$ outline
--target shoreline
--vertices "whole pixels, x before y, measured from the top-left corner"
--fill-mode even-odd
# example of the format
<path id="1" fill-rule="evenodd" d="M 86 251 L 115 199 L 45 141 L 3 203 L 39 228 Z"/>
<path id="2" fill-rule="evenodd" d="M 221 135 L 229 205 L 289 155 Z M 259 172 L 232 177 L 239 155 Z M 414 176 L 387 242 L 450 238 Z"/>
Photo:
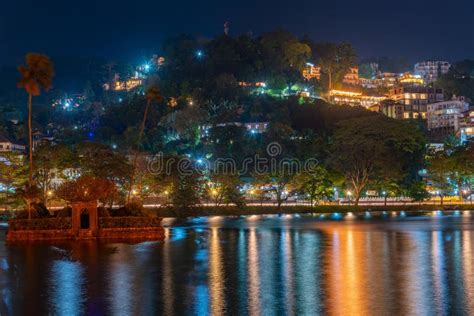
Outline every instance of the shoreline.
<path id="1" fill-rule="evenodd" d="M 413 214 L 418 214 L 422 215 L 429 212 L 436 211 L 474 211 L 474 205 L 467 204 L 457 205 L 441 205 L 424 204 L 420 205 L 389 205 L 385 206 L 381 205 L 374 206 L 368 205 L 362 205 L 358 206 L 352 205 L 322 205 L 316 206 L 300 205 L 282 206 L 279 208 L 276 206 L 248 206 L 241 208 L 234 206 L 198 206 L 187 208 L 171 208 L 173 207 L 163 208 L 158 207 L 152 208 L 147 208 L 148 211 L 154 212 L 156 216 L 163 218 L 209 217 L 214 216 L 239 216 L 291 214 L 332 214 L 339 213 L 343 214 L 350 213 L 378 213 L 387 212 L 387 213 L 404 211 Z M 4 222 L 14 218 L 15 211 L 2 211 L 0 214 L 0 222 Z"/>
<path id="2" fill-rule="evenodd" d="M 456 206 L 448 205 L 392 205 L 382 206 L 326 205 L 319 206 L 282 206 L 279 208 L 275 206 L 250 206 L 242 208 L 234 206 L 194 207 L 185 209 L 167 208 L 155 208 L 150 210 L 156 212 L 157 216 L 165 218 L 166 217 L 182 218 L 189 217 L 233 216 L 238 216 L 292 214 L 333 214 L 340 213 L 344 214 L 349 213 L 379 213 L 386 212 L 388 213 L 404 211 L 412 214 L 418 214 L 422 215 L 434 211 L 474 211 L 474 205 L 460 205 Z"/>

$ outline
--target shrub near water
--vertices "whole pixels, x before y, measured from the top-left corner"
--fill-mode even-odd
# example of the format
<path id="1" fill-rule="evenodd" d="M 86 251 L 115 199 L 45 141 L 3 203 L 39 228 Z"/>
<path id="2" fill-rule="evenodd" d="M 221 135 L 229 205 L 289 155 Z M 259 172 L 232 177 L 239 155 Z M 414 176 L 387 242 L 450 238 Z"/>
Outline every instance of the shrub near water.
<path id="1" fill-rule="evenodd" d="M 9 229 L 14 231 L 23 230 L 43 230 L 70 229 L 72 228 L 71 219 L 70 217 L 60 217 L 56 218 L 49 218 L 26 220 L 28 219 L 15 219 L 9 221 Z"/>
<path id="2" fill-rule="evenodd" d="M 99 219 L 99 228 L 134 228 L 153 227 L 157 227 L 161 226 L 161 218 L 153 217 L 104 217 Z"/>

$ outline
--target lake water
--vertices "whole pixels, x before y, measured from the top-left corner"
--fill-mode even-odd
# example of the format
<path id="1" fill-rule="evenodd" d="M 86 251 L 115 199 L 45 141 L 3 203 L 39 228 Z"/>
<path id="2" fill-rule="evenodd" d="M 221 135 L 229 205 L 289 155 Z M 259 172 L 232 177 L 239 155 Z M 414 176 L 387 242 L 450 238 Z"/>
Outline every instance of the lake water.
<path id="1" fill-rule="evenodd" d="M 474 314 L 474 216 L 455 216 L 412 217 L 379 219 L 326 221 L 307 217 L 292 217 L 200 218 L 184 222 L 168 222 L 167 239 L 163 242 L 148 242 L 135 244 L 83 242 L 52 244 L 4 245 L 4 226 L 1 231 L 0 252 L 0 315 L 36 315 L 47 314 L 70 315 L 82 314 L 103 315 L 178 315 L 235 314 L 272 315 L 280 314 L 395 315 Z"/>

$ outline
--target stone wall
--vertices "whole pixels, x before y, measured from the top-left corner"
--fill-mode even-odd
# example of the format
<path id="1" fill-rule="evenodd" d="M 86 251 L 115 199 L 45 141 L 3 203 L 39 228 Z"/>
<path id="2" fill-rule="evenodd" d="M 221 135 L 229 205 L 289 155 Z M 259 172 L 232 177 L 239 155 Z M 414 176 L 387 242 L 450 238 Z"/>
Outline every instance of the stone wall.
<path id="1" fill-rule="evenodd" d="M 99 229 L 98 235 L 98 239 L 114 239 L 119 240 L 128 239 L 151 240 L 162 240 L 165 236 L 165 232 L 163 227 L 148 227 L 132 228 L 126 227 L 128 228 L 109 228 Z"/>
<path id="2" fill-rule="evenodd" d="M 46 230 L 9 230 L 7 233 L 6 240 L 11 242 L 14 241 L 37 241 L 60 240 L 75 240 L 76 236 L 71 229 L 48 229 Z"/>
<path id="3" fill-rule="evenodd" d="M 120 217 L 116 218 L 100 218 L 100 222 L 99 229 L 93 235 L 91 230 L 83 229 L 71 229 L 71 218 L 33 219 L 35 220 L 10 220 L 6 240 L 10 242 L 21 241 L 37 241 L 60 240 L 100 239 L 129 240 L 160 240 L 164 239 L 164 230 L 161 226 L 161 218 L 127 217 Z"/>

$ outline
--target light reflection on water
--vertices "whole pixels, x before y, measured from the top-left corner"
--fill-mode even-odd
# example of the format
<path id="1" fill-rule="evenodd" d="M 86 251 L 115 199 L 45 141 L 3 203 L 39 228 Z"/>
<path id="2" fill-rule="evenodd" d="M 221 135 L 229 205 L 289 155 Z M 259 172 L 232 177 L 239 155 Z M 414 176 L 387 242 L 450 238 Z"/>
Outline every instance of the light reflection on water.
<path id="1" fill-rule="evenodd" d="M 402 314 L 417 315 L 474 313 L 474 220 L 466 216 L 437 217 L 373 220 L 323 221 L 312 218 L 215 218 L 209 221 L 202 219 L 186 222 L 176 222 L 166 230 L 167 241 L 132 244 L 103 244 L 92 242 L 16 245 L 0 244 L 0 314 L 126 314 L 130 315 L 153 314 L 243 314 L 262 315 L 285 314 Z"/>

